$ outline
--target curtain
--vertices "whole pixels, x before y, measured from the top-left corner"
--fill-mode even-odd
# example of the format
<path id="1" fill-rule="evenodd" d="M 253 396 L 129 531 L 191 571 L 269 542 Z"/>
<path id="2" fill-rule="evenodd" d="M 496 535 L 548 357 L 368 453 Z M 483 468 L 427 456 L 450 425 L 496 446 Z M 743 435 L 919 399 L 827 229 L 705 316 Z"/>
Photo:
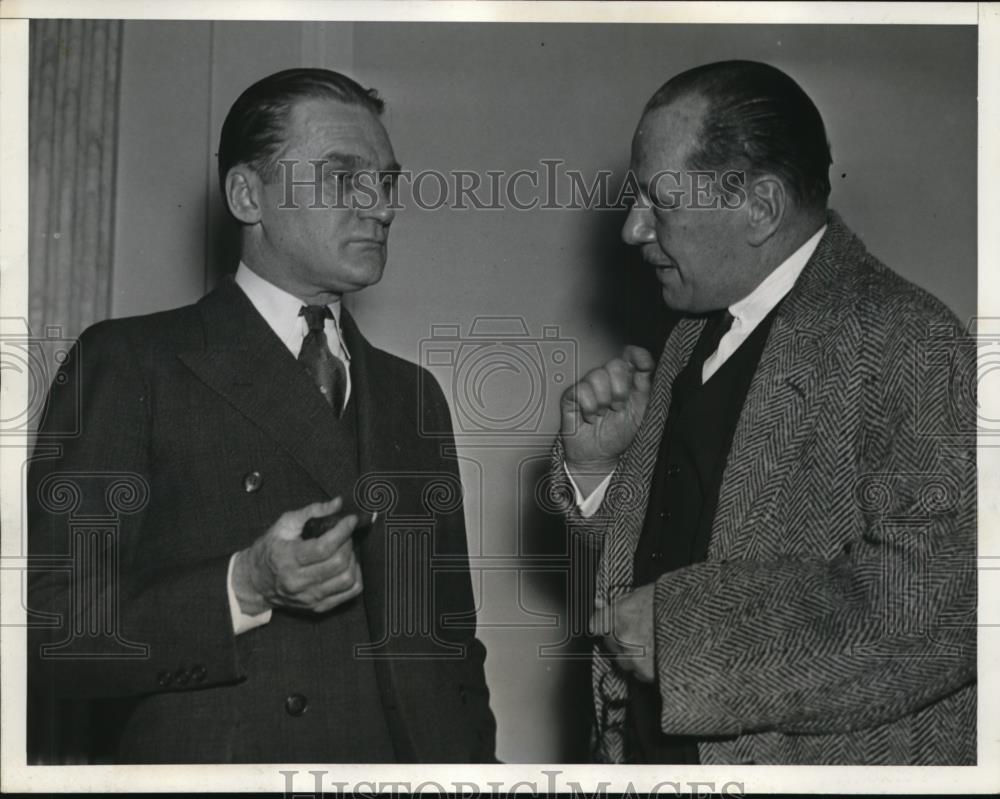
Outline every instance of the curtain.
<path id="1" fill-rule="evenodd" d="M 29 321 L 34 335 L 44 334 L 47 326 L 59 326 L 64 337 L 76 337 L 86 326 L 109 315 L 111 278 L 119 79 L 122 23 L 115 20 L 32 20 L 30 29 L 29 114 L 30 206 L 29 279 L 30 299 Z"/>

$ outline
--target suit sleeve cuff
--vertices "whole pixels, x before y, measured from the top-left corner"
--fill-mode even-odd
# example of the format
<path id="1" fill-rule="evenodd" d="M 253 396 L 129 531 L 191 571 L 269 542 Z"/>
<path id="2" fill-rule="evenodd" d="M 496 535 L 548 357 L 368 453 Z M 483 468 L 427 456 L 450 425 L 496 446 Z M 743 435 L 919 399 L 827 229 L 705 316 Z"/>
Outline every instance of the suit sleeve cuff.
<path id="1" fill-rule="evenodd" d="M 585 499 L 564 460 L 563 468 L 570 483 L 573 487 L 576 505 L 581 515 L 585 518 L 591 517 L 596 513 L 603 501 L 614 472 L 610 472 Z"/>
<path id="2" fill-rule="evenodd" d="M 254 615 L 249 615 L 242 612 L 233 585 L 233 572 L 236 555 L 234 552 L 229 561 L 227 576 L 227 591 L 234 634 L 238 635 L 268 623 L 271 619 L 273 610 L 269 609 L 260 614 Z"/>

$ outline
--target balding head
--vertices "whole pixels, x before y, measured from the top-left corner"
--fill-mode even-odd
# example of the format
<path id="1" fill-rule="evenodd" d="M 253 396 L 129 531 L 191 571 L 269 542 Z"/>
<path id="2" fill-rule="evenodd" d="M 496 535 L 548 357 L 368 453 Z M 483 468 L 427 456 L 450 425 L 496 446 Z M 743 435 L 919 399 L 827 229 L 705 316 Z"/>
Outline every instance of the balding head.
<path id="1" fill-rule="evenodd" d="M 679 74 L 662 86 L 647 103 L 646 112 L 667 106 L 697 108 L 703 112 L 687 165 L 690 169 L 721 172 L 729 170 L 743 170 L 749 179 L 765 172 L 781 180 L 798 210 L 811 214 L 825 210 L 830 190 L 828 171 L 831 162 L 830 149 L 822 119 L 815 105 L 798 84 L 783 72 L 767 64 L 749 61 L 725 61 L 700 66 Z"/>

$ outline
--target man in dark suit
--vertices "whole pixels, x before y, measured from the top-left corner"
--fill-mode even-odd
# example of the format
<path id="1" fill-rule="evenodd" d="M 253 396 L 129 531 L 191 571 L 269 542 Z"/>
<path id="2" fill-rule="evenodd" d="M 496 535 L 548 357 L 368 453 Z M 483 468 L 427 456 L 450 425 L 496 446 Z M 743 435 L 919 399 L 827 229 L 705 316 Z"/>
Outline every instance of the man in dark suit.
<path id="1" fill-rule="evenodd" d="M 656 270 L 665 304 L 679 313 L 658 360 L 634 346 L 566 391 L 553 468 L 572 526 L 601 550 L 592 629 L 601 639 L 594 655 L 595 757 L 608 761 L 788 764 L 965 764 L 976 762 L 975 572 L 976 516 L 974 345 L 945 306 L 880 264 L 828 206 L 830 153 L 823 122 L 812 101 L 790 77 L 766 64 L 734 61 L 694 68 L 671 79 L 648 102 L 633 139 L 631 168 L 640 192 L 622 234 Z"/>
<path id="2" fill-rule="evenodd" d="M 485 650 L 477 639 L 457 462 L 442 453 L 454 440 L 421 435 L 420 430 L 450 430 L 449 408 L 435 381 L 417 367 L 370 346 L 340 302 L 343 295 L 376 283 L 382 275 L 393 216 L 389 189 L 399 167 L 380 117 L 382 100 L 343 75 L 319 69 L 294 69 L 272 75 L 247 89 L 228 113 L 219 145 L 219 176 L 228 209 L 241 227 L 239 270 L 195 305 L 153 315 L 98 323 L 83 334 L 52 390 L 28 480 L 31 559 L 29 668 L 37 709 L 45 699 L 94 700 L 106 758 L 114 762 L 493 762 L 495 729 L 483 668 Z M 48 435 L 79 410 L 81 434 L 52 446 Z M 315 538 L 302 537 L 305 522 L 339 511 L 347 515 L 324 524 Z M 363 510 L 377 513 L 370 529 L 357 527 Z M 70 555 L 71 574 L 51 566 Z"/>

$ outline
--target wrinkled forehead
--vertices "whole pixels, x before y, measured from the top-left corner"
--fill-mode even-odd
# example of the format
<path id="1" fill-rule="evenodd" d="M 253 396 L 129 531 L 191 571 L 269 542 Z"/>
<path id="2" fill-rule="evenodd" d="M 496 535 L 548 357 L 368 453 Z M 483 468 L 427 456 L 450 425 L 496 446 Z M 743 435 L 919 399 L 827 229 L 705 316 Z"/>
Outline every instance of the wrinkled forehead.
<path id="1" fill-rule="evenodd" d="M 285 155 L 289 157 L 324 158 L 334 154 L 360 168 L 388 168 L 396 161 L 388 134 L 378 117 L 364 106 L 323 98 L 308 98 L 295 103 L 290 110 L 286 124 L 286 138 Z"/>
<path id="2" fill-rule="evenodd" d="M 633 169 L 654 164 L 659 168 L 681 168 L 686 161 L 687 154 L 697 145 L 698 137 L 708 104 L 701 96 L 686 96 L 646 112 L 639 121 L 632 140 L 631 163 Z"/>

